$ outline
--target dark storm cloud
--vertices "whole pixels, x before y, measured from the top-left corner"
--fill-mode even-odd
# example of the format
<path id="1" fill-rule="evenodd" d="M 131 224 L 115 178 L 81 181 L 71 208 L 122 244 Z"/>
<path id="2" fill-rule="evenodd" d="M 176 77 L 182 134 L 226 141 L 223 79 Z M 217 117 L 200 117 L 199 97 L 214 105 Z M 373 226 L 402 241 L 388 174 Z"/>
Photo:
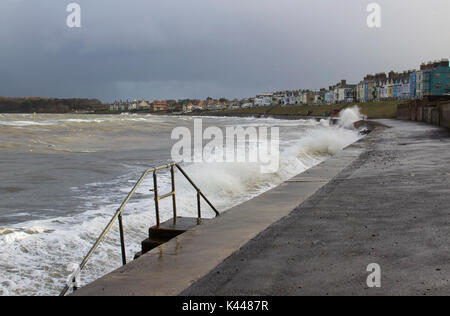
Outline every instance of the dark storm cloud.
<path id="1" fill-rule="evenodd" d="M 0 95 L 13 96 L 97 97 L 106 101 L 117 98 L 170 98 L 219 96 L 232 97 L 250 96 L 266 90 L 309 88 L 321 88 L 346 77 L 350 81 L 357 81 L 366 73 L 393 69 L 400 70 L 416 67 L 421 61 L 450 56 L 450 42 L 444 39 L 449 30 L 448 18 L 450 3 L 446 0 L 421 1 L 415 0 L 378 1 L 383 10 L 382 29 L 373 30 L 366 27 L 366 5 L 374 1 L 354 0 L 343 1 L 333 0 L 142 0 L 77 0 L 82 9 L 82 28 L 70 29 L 64 24 L 67 16 L 66 7 L 72 1 L 58 0 L 2 0 L 0 4 Z"/>

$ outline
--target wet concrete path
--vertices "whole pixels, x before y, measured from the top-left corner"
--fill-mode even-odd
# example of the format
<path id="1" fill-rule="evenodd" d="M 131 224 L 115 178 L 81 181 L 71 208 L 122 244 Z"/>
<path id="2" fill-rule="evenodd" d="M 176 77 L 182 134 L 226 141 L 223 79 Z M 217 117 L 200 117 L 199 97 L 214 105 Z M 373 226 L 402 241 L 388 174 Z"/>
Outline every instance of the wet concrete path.
<path id="1" fill-rule="evenodd" d="M 379 121 L 392 127 L 368 138 L 359 143 L 364 152 L 332 180 L 287 216 L 271 226 L 247 243 L 204 277 L 182 292 L 183 295 L 443 295 L 450 295 L 450 140 L 448 130 L 420 123 L 389 120 Z M 381 268 L 381 288 L 368 288 L 366 281 L 369 274 L 366 270 L 369 263 L 377 263 Z"/>

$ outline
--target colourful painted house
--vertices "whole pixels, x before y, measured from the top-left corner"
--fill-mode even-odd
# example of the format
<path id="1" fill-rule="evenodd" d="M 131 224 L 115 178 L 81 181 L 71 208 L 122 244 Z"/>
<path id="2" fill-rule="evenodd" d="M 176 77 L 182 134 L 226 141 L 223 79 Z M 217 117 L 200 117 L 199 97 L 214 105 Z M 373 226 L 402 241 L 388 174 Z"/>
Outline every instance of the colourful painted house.
<path id="1" fill-rule="evenodd" d="M 393 90 L 393 97 L 394 99 L 399 98 L 399 92 L 400 82 L 397 80 L 394 81 Z"/>
<path id="2" fill-rule="evenodd" d="M 431 71 L 429 75 L 429 87 L 428 89 L 429 95 L 436 96 L 441 96 L 450 95 L 450 67 L 441 66 Z"/>
<path id="3" fill-rule="evenodd" d="M 393 79 L 390 79 L 388 89 L 388 98 L 393 98 L 394 96 L 394 85 L 395 83 Z"/>
<path id="4" fill-rule="evenodd" d="M 410 98 L 415 99 L 417 96 L 417 72 L 415 71 L 410 74 L 410 78 L 409 80 L 410 84 L 409 91 L 410 91 L 409 96 Z"/>

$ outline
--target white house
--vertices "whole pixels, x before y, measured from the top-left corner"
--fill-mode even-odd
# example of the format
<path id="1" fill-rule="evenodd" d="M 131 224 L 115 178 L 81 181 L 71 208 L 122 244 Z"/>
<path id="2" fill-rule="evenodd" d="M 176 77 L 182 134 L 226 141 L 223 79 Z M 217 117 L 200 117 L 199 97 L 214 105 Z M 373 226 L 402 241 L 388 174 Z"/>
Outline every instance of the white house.
<path id="1" fill-rule="evenodd" d="M 383 87 L 382 92 L 383 90 L 382 98 L 384 99 L 388 99 L 389 97 L 389 90 L 390 82 L 389 80 L 385 80 L 382 85 Z"/>
<path id="2" fill-rule="evenodd" d="M 316 93 L 314 97 L 314 104 L 317 104 L 318 105 L 323 103 L 323 98 L 321 94 L 320 93 Z"/>
<path id="3" fill-rule="evenodd" d="M 128 108 L 129 111 L 136 110 L 137 110 L 137 100 L 133 100 L 135 101 L 129 103 Z"/>
<path id="4" fill-rule="evenodd" d="M 272 105 L 273 99 L 273 93 L 262 93 L 264 94 L 257 95 L 255 99 L 254 100 L 254 105 L 257 106 L 268 106 Z"/>
<path id="5" fill-rule="evenodd" d="M 149 110 L 150 108 L 150 104 L 144 100 L 140 101 L 137 105 L 137 109 L 140 110 Z"/>
<path id="6" fill-rule="evenodd" d="M 296 103 L 296 97 L 294 93 L 295 92 L 288 92 L 287 94 L 286 92 L 285 101 L 285 105 L 295 105 Z"/>
<path id="7" fill-rule="evenodd" d="M 410 81 L 407 79 L 403 79 L 405 80 L 402 80 L 400 85 L 401 89 L 401 94 L 399 94 L 399 98 L 400 97 L 403 99 L 409 99 L 410 95 Z"/>
<path id="8" fill-rule="evenodd" d="M 337 87 L 333 89 L 333 94 L 332 99 L 333 97 L 333 103 L 338 103 L 339 101 L 339 88 Z"/>

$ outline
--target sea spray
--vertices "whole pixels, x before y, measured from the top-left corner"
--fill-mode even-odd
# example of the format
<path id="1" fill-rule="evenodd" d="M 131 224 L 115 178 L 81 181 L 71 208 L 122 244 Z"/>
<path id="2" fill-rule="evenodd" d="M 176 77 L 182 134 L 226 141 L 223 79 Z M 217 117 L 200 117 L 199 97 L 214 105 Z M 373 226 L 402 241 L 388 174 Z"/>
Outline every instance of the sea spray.
<path id="1" fill-rule="evenodd" d="M 349 129 L 353 129 L 354 123 L 363 119 L 363 118 L 360 112 L 360 108 L 357 106 L 355 106 L 351 108 L 347 108 L 341 111 L 339 115 L 339 126 Z"/>

